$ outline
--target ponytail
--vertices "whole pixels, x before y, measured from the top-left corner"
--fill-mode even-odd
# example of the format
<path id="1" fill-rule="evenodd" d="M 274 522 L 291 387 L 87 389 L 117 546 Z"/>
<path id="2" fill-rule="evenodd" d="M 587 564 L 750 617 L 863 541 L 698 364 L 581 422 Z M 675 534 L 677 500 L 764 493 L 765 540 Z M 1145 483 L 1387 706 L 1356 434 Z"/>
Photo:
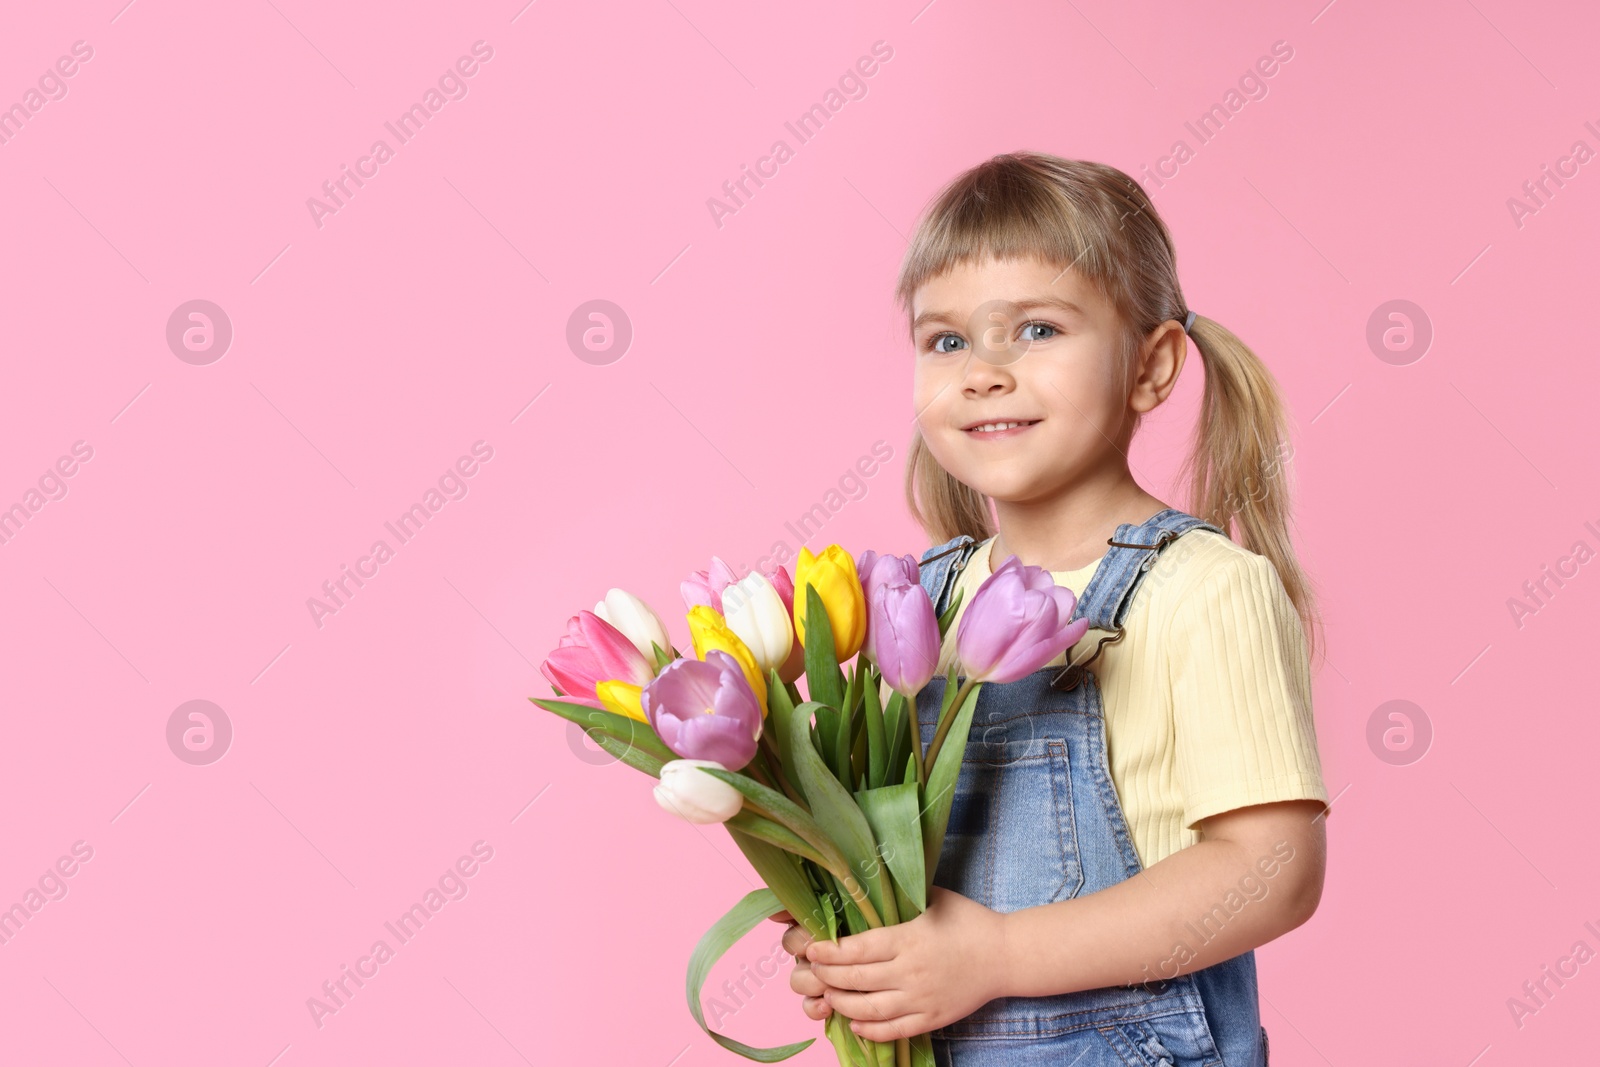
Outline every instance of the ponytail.
<path id="1" fill-rule="evenodd" d="M 1192 447 L 1179 472 L 1178 483 L 1188 480 L 1190 513 L 1218 526 L 1234 541 L 1271 561 L 1301 621 L 1309 655 L 1314 657 L 1321 625 L 1309 579 L 1298 563 L 1289 532 L 1290 487 L 1284 469 L 1293 452 L 1288 440 L 1286 410 L 1274 379 L 1262 360 L 1232 332 L 1213 320 L 1197 315 L 1189 333 L 1205 364 L 1204 389 Z"/>

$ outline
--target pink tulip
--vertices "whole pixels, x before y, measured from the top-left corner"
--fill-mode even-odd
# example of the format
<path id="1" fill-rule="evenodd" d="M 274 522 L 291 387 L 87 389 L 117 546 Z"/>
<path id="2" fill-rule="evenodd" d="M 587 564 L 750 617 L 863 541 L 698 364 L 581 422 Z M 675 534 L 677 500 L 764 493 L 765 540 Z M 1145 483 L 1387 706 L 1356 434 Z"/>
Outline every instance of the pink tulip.
<path id="1" fill-rule="evenodd" d="M 541 673 L 571 701 L 601 707 L 596 691 L 599 683 L 613 679 L 640 686 L 648 684 L 655 675 L 651 665 L 626 635 L 593 612 L 585 609 L 569 619 L 567 633 L 541 666 Z"/>
<path id="2" fill-rule="evenodd" d="M 880 555 L 869 549 L 862 553 L 857 564 L 867 603 L 867 629 L 863 649 L 892 689 L 912 698 L 925 686 L 935 672 L 941 644 L 938 621 L 930 598 L 919 582 L 919 565 L 913 556 Z"/>
<path id="3" fill-rule="evenodd" d="M 680 589 L 687 611 L 698 605 L 708 605 L 720 614 L 726 615 L 722 602 L 722 596 L 727 587 L 738 581 L 740 577 L 731 567 L 718 557 L 712 557 L 711 566 L 705 570 L 695 571 L 681 583 Z M 780 565 L 762 572 L 777 590 L 784 601 L 786 611 L 792 619 L 793 613 L 794 582 L 787 568 Z"/>
<path id="4" fill-rule="evenodd" d="M 960 660 L 972 681 L 1006 683 L 1038 670 L 1079 641 L 1090 626 L 1087 618 L 1070 621 L 1077 602 L 1072 590 L 1056 585 L 1048 571 L 1036 566 L 1023 565 L 1014 554 L 981 583 L 970 604 L 963 610 L 957 633 L 957 649 Z"/>
<path id="5" fill-rule="evenodd" d="M 778 592 L 784 603 L 787 614 L 792 619 L 794 614 L 793 603 L 795 590 L 792 576 L 784 566 L 780 565 L 773 569 L 763 572 L 765 577 L 769 580 Z"/>
<path id="6" fill-rule="evenodd" d="M 723 614 L 721 595 L 727 586 L 738 580 L 738 575 L 721 558 L 713 557 L 710 568 L 694 572 L 680 584 L 680 589 L 687 611 L 698 605 L 708 606 Z"/>

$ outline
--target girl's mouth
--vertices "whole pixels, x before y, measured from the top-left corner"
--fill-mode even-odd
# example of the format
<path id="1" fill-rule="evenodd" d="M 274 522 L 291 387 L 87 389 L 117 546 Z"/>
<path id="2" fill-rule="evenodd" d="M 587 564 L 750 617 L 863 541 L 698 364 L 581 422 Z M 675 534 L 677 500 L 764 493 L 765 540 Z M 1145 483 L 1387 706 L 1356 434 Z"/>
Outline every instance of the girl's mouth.
<path id="1" fill-rule="evenodd" d="M 968 436 L 982 440 L 993 440 L 1018 436 L 1041 420 L 1027 420 L 1021 421 L 1013 420 L 979 424 L 963 430 Z"/>

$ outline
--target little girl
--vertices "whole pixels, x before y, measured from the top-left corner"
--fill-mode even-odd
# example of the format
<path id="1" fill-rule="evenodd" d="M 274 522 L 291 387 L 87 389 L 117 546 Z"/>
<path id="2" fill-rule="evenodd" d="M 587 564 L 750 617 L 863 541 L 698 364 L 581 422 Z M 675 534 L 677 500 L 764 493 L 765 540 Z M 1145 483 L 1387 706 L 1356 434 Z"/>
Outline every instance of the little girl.
<path id="1" fill-rule="evenodd" d="M 1139 184 L 1112 166 L 1027 152 L 996 157 L 957 177 L 928 209 L 907 252 L 896 291 L 912 322 L 916 427 L 908 460 L 907 502 L 935 545 L 923 554 L 921 580 L 941 612 L 1013 556 L 1073 590 L 1092 629 L 1065 656 L 1028 677 L 981 688 L 927 912 L 909 922 L 818 943 L 794 925 L 783 942 L 798 959 L 790 981 L 813 1020 L 839 1010 L 862 1036 L 882 1041 L 933 1031 L 936 1060 L 945 1067 L 1155 1065 L 1263 1067 L 1268 1039 L 1260 1021 L 1253 949 L 1304 923 L 1318 907 L 1324 871 L 1326 795 L 1315 738 L 1309 665 L 1318 618 L 1288 535 L 1284 412 L 1271 374 L 1235 334 L 1186 307 L 1169 233 Z M 1187 469 L 1193 515 L 1169 506 L 1143 489 L 1130 473 L 1129 444 L 1142 418 L 1174 389 L 1192 338 L 1205 364 L 1202 411 Z M 917 700 L 923 743 L 931 740 L 945 683 L 938 677 Z M 959 616 L 947 634 L 941 673 L 951 664 Z"/>

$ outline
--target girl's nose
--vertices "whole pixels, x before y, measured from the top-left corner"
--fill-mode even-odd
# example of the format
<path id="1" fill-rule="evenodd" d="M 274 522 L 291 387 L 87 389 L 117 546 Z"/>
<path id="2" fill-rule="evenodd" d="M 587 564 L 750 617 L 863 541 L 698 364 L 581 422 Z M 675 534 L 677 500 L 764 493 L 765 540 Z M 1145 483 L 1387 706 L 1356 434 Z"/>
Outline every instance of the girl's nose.
<path id="1" fill-rule="evenodd" d="M 995 363 L 976 355 L 976 348 L 974 357 L 968 360 L 962 383 L 963 391 L 969 395 L 988 395 L 1007 391 L 1015 386 L 1012 364 L 1006 363 Z"/>

